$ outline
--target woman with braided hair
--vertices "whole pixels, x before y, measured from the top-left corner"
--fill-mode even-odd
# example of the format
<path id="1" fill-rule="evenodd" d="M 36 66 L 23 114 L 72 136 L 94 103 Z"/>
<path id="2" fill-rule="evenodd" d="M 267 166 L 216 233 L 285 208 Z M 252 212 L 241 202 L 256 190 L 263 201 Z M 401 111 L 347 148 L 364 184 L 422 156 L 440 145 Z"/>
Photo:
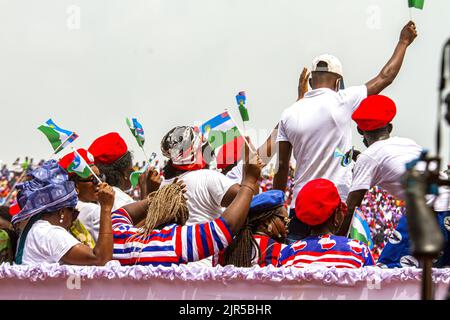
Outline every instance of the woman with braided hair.
<path id="1" fill-rule="evenodd" d="M 255 196 L 251 204 L 246 224 L 238 233 L 233 242 L 228 248 L 215 257 L 214 265 L 233 265 L 237 267 L 250 267 L 256 265 L 263 267 L 270 265 L 278 266 L 279 258 L 282 250 L 286 247 L 285 242 L 288 230 L 287 229 L 290 221 L 287 211 L 284 207 L 284 192 L 277 190 L 273 190 Z"/>
<path id="2" fill-rule="evenodd" d="M 175 264 L 184 264 L 201 260 L 217 254 L 231 243 L 234 236 L 246 221 L 253 195 L 256 189 L 256 184 L 261 172 L 262 165 L 258 156 L 252 155 L 250 163 L 245 165 L 245 173 L 240 190 L 234 200 L 221 216 L 209 222 L 185 225 L 189 218 L 189 213 L 186 200 L 184 196 L 185 188 L 183 182 L 177 182 L 164 186 L 159 190 L 150 194 L 146 200 L 130 204 L 112 213 L 112 223 L 114 239 L 114 247 L 113 258 L 120 261 L 122 265 L 138 265 L 168 266 Z"/>

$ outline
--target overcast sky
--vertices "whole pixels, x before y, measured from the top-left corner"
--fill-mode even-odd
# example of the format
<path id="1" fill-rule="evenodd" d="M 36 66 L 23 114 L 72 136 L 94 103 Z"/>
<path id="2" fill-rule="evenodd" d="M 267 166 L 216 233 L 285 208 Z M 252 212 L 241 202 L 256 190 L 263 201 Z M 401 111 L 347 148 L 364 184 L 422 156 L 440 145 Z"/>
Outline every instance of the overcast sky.
<path id="1" fill-rule="evenodd" d="M 50 117 L 62 127 L 76 131 L 80 136 L 74 146 L 86 147 L 97 137 L 110 131 L 118 131 L 125 137 L 138 160 L 144 160 L 125 124 L 126 115 L 140 118 L 146 132 L 148 153 L 159 150 L 159 144 L 163 135 L 175 125 L 197 124 L 234 105 L 234 96 L 238 91 L 246 90 L 251 120 L 250 127 L 265 133 L 276 124 L 283 110 L 296 100 L 298 76 L 303 66 L 309 67 L 314 56 L 327 52 L 336 55 L 343 62 L 346 85 L 360 85 L 376 75 L 391 55 L 397 42 L 400 30 L 409 19 L 407 0 L 132 0 L 56 0 L 52 1 L 0 0 L 0 78 L 1 142 L 0 159 L 9 162 L 26 155 L 36 158 L 48 157 L 52 150 L 45 136 L 35 129 Z M 393 85 L 383 93 L 395 99 L 398 106 L 398 115 L 394 123 L 396 135 L 413 138 L 421 145 L 434 150 L 436 118 L 438 73 L 442 45 L 450 35 L 450 0 L 428 0 L 424 11 L 413 10 L 413 17 L 417 24 L 419 36 L 408 52 L 402 71 Z M 361 147 L 360 137 L 355 133 L 354 144 Z"/>

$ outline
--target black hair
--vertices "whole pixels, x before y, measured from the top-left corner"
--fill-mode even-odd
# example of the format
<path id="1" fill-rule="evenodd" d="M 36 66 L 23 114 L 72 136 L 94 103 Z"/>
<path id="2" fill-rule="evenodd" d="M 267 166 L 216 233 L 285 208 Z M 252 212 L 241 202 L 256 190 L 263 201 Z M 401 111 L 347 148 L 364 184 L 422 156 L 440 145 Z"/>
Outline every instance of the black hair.
<path id="1" fill-rule="evenodd" d="M 96 164 L 101 174 L 105 176 L 106 183 L 112 186 L 116 187 L 120 187 L 121 178 L 126 169 L 132 167 L 133 163 L 133 159 L 131 151 L 127 151 L 127 153 L 119 159 L 113 163 L 109 165 L 101 164 Z"/>
<path id="2" fill-rule="evenodd" d="M 321 84 L 334 83 L 339 79 L 343 78 L 339 75 L 331 72 L 323 71 L 313 71 L 311 75 L 311 87 L 313 83 L 316 86 Z M 317 65 L 318 68 L 328 68 L 328 63 L 324 61 L 320 61 Z"/>
<path id="3" fill-rule="evenodd" d="M 9 213 L 9 207 L 5 206 L 0 206 L 0 218 L 1 218 L 9 222 L 11 222 L 11 217 Z"/>
<path id="4" fill-rule="evenodd" d="M 247 219 L 245 226 L 240 230 L 232 242 L 225 251 L 224 256 L 225 258 L 224 265 L 233 265 L 237 267 L 252 267 L 252 261 L 256 258 L 253 248 L 256 248 L 258 256 L 261 257 L 260 248 L 253 237 L 259 227 L 265 222 L 272 219 L 280 214 L 281 206 L 280 207 L 250 215 Z"/>

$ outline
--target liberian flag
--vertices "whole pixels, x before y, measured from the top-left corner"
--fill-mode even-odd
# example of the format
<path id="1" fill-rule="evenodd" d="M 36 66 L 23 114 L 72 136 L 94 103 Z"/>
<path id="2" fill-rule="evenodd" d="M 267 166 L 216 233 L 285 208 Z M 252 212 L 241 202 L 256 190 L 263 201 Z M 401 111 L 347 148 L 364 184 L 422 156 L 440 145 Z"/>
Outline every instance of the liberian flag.
<path id="1" fill-rule="evenodd" d="M 208 140 L 217 157 L 217 168 L 222 169 L 239 161 L 242 157 L 242 149 L 245 142 L 243 137 L 242 137 L 238 128 L 230 116 L 228 112 L 224 112 L 208 121 L 201 126 L 202 133 Z"/>
<path id="2" fill-rule="evenodd" d="M 358 240 L 366 244 L 367 244 L 370 249 L 373 249 L 373 243 L 369 226 L 364 216 L 359 208 L 358 207 L 355 211 L 350 230 L 349 234 L 349 238 L 353 239 Z"/>
<path id="3" fill-rule="evenodd" d="M 37 128 L 47 137 L 47 138 L 51 144 L 56 154 L 63 150 L 67 146 L 79 137 L 75 132 L 62 129 L 54 123 L 52 119 L 49 119 L 46 123 Z"/>
<path id="4" fill-rule="evenodd" d="M 75 156 L 73 161 L 72 162 L 69 166 L 67 170 L 70 173 L 74 173 L 81 177 L 82 178 L 86 179 L 87 178 L 91 175 L 91 171 L 88 165 L 84 159 L 77 153 L 75 151 Z M 88 155 L 89 157 L 89 152 Z"/>

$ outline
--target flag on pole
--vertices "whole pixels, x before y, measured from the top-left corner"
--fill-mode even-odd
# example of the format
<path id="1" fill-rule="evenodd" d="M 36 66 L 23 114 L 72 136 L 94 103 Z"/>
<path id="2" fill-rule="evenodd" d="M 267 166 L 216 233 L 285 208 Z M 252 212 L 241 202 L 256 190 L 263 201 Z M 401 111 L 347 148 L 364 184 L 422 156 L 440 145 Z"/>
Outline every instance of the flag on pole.
<path id="1" fill-rule="evenodd" d="M 408 0 L 408 4 L 410 8 L 416 8 L 422 10 L 423 10 L 424 6 L 425 0 Z"/>
<path id="2" fill-rule="evenodd" d="M 56 154 L 63 150 L 67 146 L 79 137 L 75 132 L 63 129 L 56 125 L 52 119 L 49 119 L 46 123 L 37 128 L 39 129 L 47 138 L 51 144 Z"/>
<path id="3" fill-rule="evenodd" d="M 236 100 L 238 105 L 239 111 L 242 118 L 243 122 L 247 122 L 249 121 L 249 117 L 248 110 L 245 105 L 246 103 L 246 97 L 245 92 L 239 92 L 237 96 L 236 95 Z"/>
<path id="4" fill-rule="evenodd" d="M 136 118 L 131 118 L 133 119 L 126 118 L 126 122 L 129 128 L 136 140 L 138 144 L 141 149 L 144 145 L 145 141 L 145 136 L 143 127 L 138 121 Z"/>
<path id="5" fill-rule="evenodd" d="M 70 165 L 68 166 L 67 171 L 70 173 L 74 173 L 81 177 L 81 178 L 85 179 L 91 176 L 91 171 L 88 165 L 84 159 L 76 152 L 74 154 L 74 159 Z"/>
<path id="6" fill-rule="evenodd" d="M 142 169 L 131 173 L 130 176 L 130 181 L 133 188 L 136 188 L 137 184 L 138 186 L 140 176 L 147 171 L 150 166 L 152 163 L 156 158 L 157 154 L 153 152 L 146 164 Z"/>
<path id="7" fill-rule="evenodd" d="M 351 227 L 350 226 L 349 238 L 353 239 L 358 240 L 368 245 L 369 249 L 373 249 L 373 242 L 369 226 L 363 214 L 358 207 L 355 211 Z"/>
<path id="8" fill-rule="evenodd" d="M 208 141 L 217 156 L 217 163 L 219 170 L 239 161 L 242 157 L 242 149 L 245 142 L 239 130 L 228 112 L 223 113 L 218 115 L 205 123 L 201 127 L 201 131 Z"/>

